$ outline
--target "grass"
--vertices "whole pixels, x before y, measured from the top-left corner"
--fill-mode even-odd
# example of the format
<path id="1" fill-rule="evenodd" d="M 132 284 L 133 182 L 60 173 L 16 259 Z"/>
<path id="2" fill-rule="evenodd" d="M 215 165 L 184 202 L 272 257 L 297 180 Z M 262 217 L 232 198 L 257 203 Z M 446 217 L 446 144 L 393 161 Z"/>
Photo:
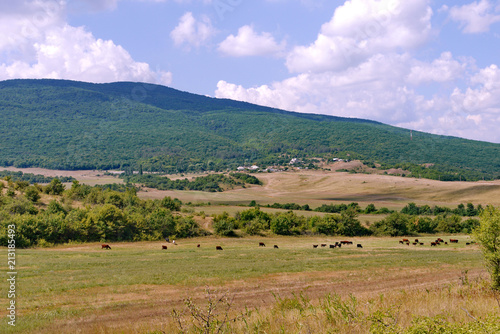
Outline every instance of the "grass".
<path id="1" fill-rule="evenodd" d="M 169 316 L 172 307 L 181 307 L 183 298 L 192 297 L 199 301 L 203 296 L 203 287 L 210 286 L 227 289 L 236 295 L 235 310 L 241 310 L 245 307 L 264 308 L 273 300 L 272 292 L 286 294 L 306 290 L 316 302 L 327 291 L 336 291 L 344 295 L 351 293 L 362 295 L 415 286 L 434 286 L 458 277 L 457 273 L 464 269 L 477 273 L 482 272 L 481 254 L 475 247 L 465 246 L 466 236 L 459 236 L 460 243 L 435 249 L 428 246 L 402 246 L 393 238 L 353 238 L 354 245 L 339 249 L 313 248 L 312 244 L 333 243 L 342 239 L 331 237 L 282 237 L 230 239 L 210 237 L 178 241 L 178 246 L 168 244 L 168 250 L 161 250 L 161 242 L 116 243 L 111 245 L 112 250 L 101 250 L 99 244 L 64 245 L 46 249 L 26 249 L 17 251 L 19 319 L 16 333 L 73 332 L 77 326 L 91 332 L 98 329 L 109 328 L 132 328 L 132 321 L 136 321 L 148 328 L 154 328 L 159 322 L 169 324 L 173 321 Z M 420 239 L 428 245 L 436 236 L 428 236 Z M 215 245 L 221 245 L 225 250 L 216 252 Z M 267 247 L 257 247 L 260 241 L 265 242 Z M 134 312 L 138 312 L 144 316 L 137 319 Z M 362 249 L 356 248 L 356 243 L 364 244 Z M 5 305 L 7 299 L 2 295 L 1 303 Z M 7 252 L 3 248 L 1 253 L 4 257 Z M 276 244 L 280 249 L 272 248 Z"/>

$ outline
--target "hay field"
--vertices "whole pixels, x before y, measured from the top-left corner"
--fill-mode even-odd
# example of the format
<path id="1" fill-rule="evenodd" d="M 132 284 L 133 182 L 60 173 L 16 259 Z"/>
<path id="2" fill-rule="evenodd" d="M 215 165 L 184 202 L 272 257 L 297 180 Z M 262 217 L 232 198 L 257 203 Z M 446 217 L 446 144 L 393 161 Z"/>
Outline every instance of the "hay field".
<path id="1" fill-rule="evenodd" d="M 139 194 L 141 198 L 162 198 L 166 196 L 176 197 L 184 202 L 238 205 L 247 204 L 253 200 L 262 205 L 277 203 L 295 202 L 302 205 L 309 204 L 312 208 L 324 204 L 357 202 L 363 207 L 373 202 L 377 207 L 387 207 L 391 209 L 400 209 L 410 202 L 421 204 L 450 206 L 454 207 L 461 203 L 485 204 L 500 205 L 500 181 L 474 182 L 446 182 L 424 179 L 419 179 L 386 175 L 364 174 L 352 174 L 344 172 L 336 172 L 305 170 L 276 173 L 264 173 L 254 174 L 264 182 L 263 186 L 254 186 L 226 191 L 221 193 L 211 193 L 191 191 L 160 191 L 153 189 L 147 189 Z"/>

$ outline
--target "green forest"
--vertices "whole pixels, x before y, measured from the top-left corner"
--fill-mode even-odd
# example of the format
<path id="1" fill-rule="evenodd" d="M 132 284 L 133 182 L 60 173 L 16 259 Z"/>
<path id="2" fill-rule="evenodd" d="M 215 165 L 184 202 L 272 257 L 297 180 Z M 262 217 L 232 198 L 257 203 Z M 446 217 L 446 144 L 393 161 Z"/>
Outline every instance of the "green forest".
<path id="1" fill-rule="evenodd" d="M 443 181 L 493 179 L 500 179 L 500 145 L 496 144 L 435 135 L 414 131 L 411 139 L 409 130 L 366 120 L 290 112 L 246 103 L 197 95 L 162 86 L 127 82 L 99 84 L 60 80 L 11 80 L 0 82 L 0 166 L 39 167 L 70 170 L 128 168 L 153 172 L 175 173 L 232 170 L 241 165 L 256 164 L 263 167 L 288 164 L 290 158 L 309 159 L 317 157 L 325 159 L 341 158 L 358 159 L 369 165 L 379 164 L 384 169 L 396 167 L 408 170 L 411 176 L 439 179 Z"/>

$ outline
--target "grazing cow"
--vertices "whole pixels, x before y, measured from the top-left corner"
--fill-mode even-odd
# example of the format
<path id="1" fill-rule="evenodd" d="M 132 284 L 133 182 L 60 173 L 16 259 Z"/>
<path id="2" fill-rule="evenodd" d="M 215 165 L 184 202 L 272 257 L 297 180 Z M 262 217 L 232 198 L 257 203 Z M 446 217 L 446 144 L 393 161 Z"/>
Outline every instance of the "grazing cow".
<path id="1" fill-rule="evenodd" d="M 167 248 L 167 246 L 166 245 L 162 245 L 162 250 L 166 250 Z"/>
<path id="2" fill-rule="evenodd" d="M 328 245 L 326 244 L 321 244 L 321 247 L 326 247 Z"/>
<path id="3" fill-rule="evenodd" d="M 339 243 L 337 246 L 337 247 L 341 248 L 342 246 L 343 245 Z"/>
<path id="4" fill-rule="evenodd" d="M 458 243 L 458 239 L 450 239 L 450 243 Z"/>
<path id="5" fill-rule="evenodd" d="M 472 243 L 468 242 L 467 241 L 466 245 L 470 245 Z"/>
<path id="6" fill-rule="evenodd" d="M 437 246 L 438 243 L 436 242 L 431 242 L 431 246 Z"/>
<path id="7" fill-rule="evenodd" d="M 222 250 L 224 249 L 220 246 L 216 246 L 216 250 Z"/>
<path id="8" fill-rule="evenodd" d="M 313 248 L 317 248 L 319 246 L 317 245 L 313 245 Z"/>
<path id="9" fill-rule="evenodd" d="M 409 239 L 402 239 L 403 242 L 409 242 Z"/>
<path id="10" fill-rule="evenodd" d="M 265 247 L 265 244 L 263 242 L 259 242 L 259 247 Z"/>
<path id="11" fill-rule="evenodd" d="M 357 248 L 363 248 L 361 244 L 357 244 Z"/>
<path id="12" fill-rule="evenodd" d="M 349 244 L 353 244 L 353 242 L 349 241 L 341 241 L 341 244 L 348 245 Z"/>
<path id="13" fill-rule="evenodd" d="M 418 244 L 418 242 L 413 242 L 412 245 L 414 245 L 414 246 Z"/>
<path id="14" fill-rule="evenodd" d="M 111 247 L 107 244 L 102 244 L 101 247 L 102 245 L 102 249 L 107 249 L 111 250 Z"/>
<path id="15" fill-rule="evenodd" d="M 335 248 L 336 246 L 331 244 L 330 243 L 329 248 Z"/>
<path id="16" fill-rule="evenodd" d="M 419 245 L 424 245 L 424 243 L 422 242 L 420 242 Z"/>
<path id="17" fill-rule="evenodd" d="M 438 238 L 437 241 L 440 242 L 444 242 L 444 240 L 440 238 Z"/>
<path id="18" fill-rule="evenodd" d="M 409 246 L 410 244 L 410 242 L 406 242 L 406 245 Z"/>
<path id="19" fill-rule="evenodd" d="M 279 249 L 278 245 L 274 245 L 275 250 L 276 249 Z"/>
<path id="20" fill-rule="evenodd" d="M 418 243 L 419 241 L 419 239 L 415 239 L 414 242 Z"/>
<path id="21" fill-rule="evenodd" d="M 405 243 L 401 240 L 400 239 L 399 244 L 403 244 Z"/>
<path id="22" fill-rule="evenodd" d="M 197 246 L 199 249 L 201 245 L 199 244 L 197 244 Z"/>

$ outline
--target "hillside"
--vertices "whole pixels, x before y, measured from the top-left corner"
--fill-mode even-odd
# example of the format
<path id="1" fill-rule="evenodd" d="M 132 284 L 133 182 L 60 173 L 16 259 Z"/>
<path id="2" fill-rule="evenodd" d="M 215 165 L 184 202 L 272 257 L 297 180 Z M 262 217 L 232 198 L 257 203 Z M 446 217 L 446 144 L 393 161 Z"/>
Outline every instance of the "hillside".
<path id="1" fill-rule="evenodd" d="M 138 170 L 141 165 L 144 170 L 178 172 L 232 168 L 242 164 L 270 165 L 287 163 L 291 157 L 306 159 L 314 157 L 330 158 L 334 157 L 356 159 L 389 167 L 402 167 L 422 176 L 444 180 L 471 180 L 500 178 L 500 145 L 451 137 L 414 132 L 411 140 L 408 130 L 366 120 L 289 112 L 246 103 L 191 94 L 162 86 L 128 82 L 97 84 L 60 80 L 9 80 L 0 83 L 0 166 L 41 167 L 53 169 L 106 169 L 131 167 Z"/>

